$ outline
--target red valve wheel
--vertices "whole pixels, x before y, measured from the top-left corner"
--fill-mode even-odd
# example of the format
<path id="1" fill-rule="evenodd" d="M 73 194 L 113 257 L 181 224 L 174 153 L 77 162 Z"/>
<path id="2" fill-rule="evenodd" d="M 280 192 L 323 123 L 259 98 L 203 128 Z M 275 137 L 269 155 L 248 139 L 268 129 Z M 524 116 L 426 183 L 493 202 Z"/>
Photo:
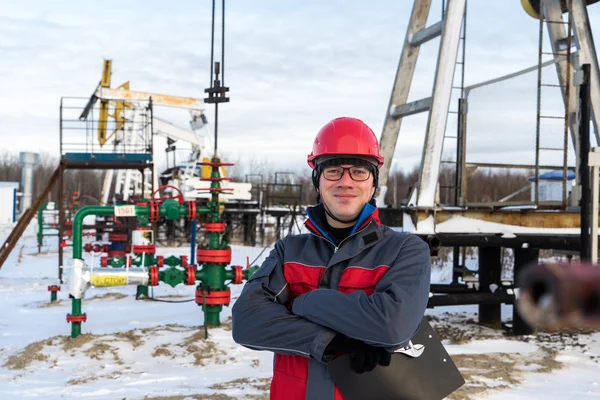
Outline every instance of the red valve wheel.
<path id="1" fill-rule="evenodd" d="M 170 185 L 164 185 L 162 186 L 161 186 L 152 193 L 151 199 L 160 203 L 168 199 L 176 199 L 180 205 L 184 205 L 184 197 L 181 191 L 177 187 Z M 172 189 L 178 193 L 177 195 L 173 196 L 173 194 L 160 196 L 157 199 L 156 194 L 160 194 L 160 191 L 171 188 L 169 189 Z"/>

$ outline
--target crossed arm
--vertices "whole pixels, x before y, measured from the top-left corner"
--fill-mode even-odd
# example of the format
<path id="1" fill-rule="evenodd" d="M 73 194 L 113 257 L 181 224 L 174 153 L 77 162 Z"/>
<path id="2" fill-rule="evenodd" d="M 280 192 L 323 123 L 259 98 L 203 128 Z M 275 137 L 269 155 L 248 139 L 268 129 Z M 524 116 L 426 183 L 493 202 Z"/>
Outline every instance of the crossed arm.
<path id="1" fill-rule="evenodd" d="M 279 241 L 261 267 L 247 283 L 233 308 L 233 338 L 237 343 L 256 350 L 267 350 L 283 354 L 300 355 L 321 360 L 326 347 L 337 333 L 377 346 L 394 348 L 403 345 L 414 334 L 424 314 L 429 292 L 430 266 L 428 246 L 415 236 L 406 240 L 394 264 L 377 285 L 373 294 L 368 296 L 362 291 L 345 294 L 332 289 L 317 289 L 295 298 L 291 310 L 285 306 L 288 302 L 285 279 L 283 273 L 283 257 L 284 241 Z"/>

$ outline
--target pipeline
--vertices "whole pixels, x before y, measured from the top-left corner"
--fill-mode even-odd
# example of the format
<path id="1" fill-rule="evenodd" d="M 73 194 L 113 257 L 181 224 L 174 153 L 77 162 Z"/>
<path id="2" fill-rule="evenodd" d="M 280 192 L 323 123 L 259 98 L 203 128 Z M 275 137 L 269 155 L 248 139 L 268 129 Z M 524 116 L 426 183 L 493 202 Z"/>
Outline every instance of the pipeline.
<path id="1" fill-rule="evenodd" d="M 587 263 L 555 264 L 545 263 L 547 264 L 532 265 L 523 270 L 517 281 L 518 290 L 517 305 L 522 317 L 531 327 L 551 331 L 566 329 L 600 329 L 600 266 Z"/>
<path id="2" fill-rule="evenodd" d="M 196 208 L 195 202 L 185 203 L 181 194 L 175 198 L 134 205 L 110 206 L 90 206 L 79 209 L 73 221 L 73 270 L 69 281 L 72 300 L 72 313 L 67 315 L 67 322 L 71 323 L 71 337 L 76 338 L 81 332 L 81 323 L 87 321 L 87 316 L 81 311 L 81 303 L 87 289 L 91 286 L 111 286 L 138 285 L 138 295 L 141 288 L 158 285 L 161 281 L 173 287 L 180 284 L 195 285 L 199 281 L 196 288 L 195 302 L 203 309 L 205 326 L 219 326 L 222 307 L 231 303 L 231 291 L 226 283 L 239 284 L 250 278 L 259 266 L 233 266 L 229 269 L 224 268 L 231 263 L 232 252 L 225 234 L 226 224 L 221 221 L 219 195 L 228 188 L 220 188 L 220 181 L 228 179 L 220 176 L 219 167 L 226 165 L 214 156 L 210 163 L 198 163 L 212 167 L 211 177 L 202 179 L 211 181 L 211 189 L 212 199 L 205 208 Z M 197 214 L 207 214 L 207 222 L 202 225 L 208 236 L 208 245 L 197 248 L 191 259 L 195 256 L 197 264 L 203 264 L 200 270 L 196 264 L 188 264 L 187 256 L 171 257 L 154 256 L 155 246 L 149 243 L 133 246 L 133 256 L 121 257 L 101 257 L 101 269 L 86 265 L 82 258 L 82 234 L 84 218 L 89 215 L 102 216 L 137 217 L 139 222 L 143 225 L 156 221 L 161 217 L 171 221 L 184 217 L 195 222 Z M 104 249 L 99 245 L 86 247 L 92 250 Z"/>

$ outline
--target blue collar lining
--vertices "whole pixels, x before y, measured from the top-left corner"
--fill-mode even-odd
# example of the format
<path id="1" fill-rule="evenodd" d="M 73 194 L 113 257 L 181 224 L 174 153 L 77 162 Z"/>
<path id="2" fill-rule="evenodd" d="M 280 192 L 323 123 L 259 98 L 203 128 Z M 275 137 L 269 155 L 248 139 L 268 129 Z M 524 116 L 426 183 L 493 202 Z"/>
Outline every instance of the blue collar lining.
<path id="1" fill-rule="evenodd" d="M 353 235 L 358 229 L 373 213 L 377 208 L 367 202 L 363 208 L 361 212 L 357 221 L 350 232 L 349 236 Z M 322 235 L 333 243 L 336 241 L 317 223 L 316 219 L 311 216 L 311 210 L 312 206 L 306 209 L 307 215 L 309 219 L 312 223 Z M 320 204 L 314 207 L 324 206 Z"/>

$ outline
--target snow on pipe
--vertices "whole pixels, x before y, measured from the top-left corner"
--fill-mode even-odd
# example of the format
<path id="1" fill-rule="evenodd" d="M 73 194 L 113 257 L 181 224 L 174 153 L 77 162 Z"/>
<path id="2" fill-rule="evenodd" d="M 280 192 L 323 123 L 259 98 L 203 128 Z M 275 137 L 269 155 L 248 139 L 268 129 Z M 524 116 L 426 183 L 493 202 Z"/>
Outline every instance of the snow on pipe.
<path id="1" fill-rule="evenodd" d="M 519 288 L 517 298 L 517 306 L 523 319 L 532 327 L 552 331 L 564 329 L 600 329 L 600 266 L 586 263 L 556 264 L 546 264 L 532 265 L 525 269 L 517 277 L 517 287 Z"/>

